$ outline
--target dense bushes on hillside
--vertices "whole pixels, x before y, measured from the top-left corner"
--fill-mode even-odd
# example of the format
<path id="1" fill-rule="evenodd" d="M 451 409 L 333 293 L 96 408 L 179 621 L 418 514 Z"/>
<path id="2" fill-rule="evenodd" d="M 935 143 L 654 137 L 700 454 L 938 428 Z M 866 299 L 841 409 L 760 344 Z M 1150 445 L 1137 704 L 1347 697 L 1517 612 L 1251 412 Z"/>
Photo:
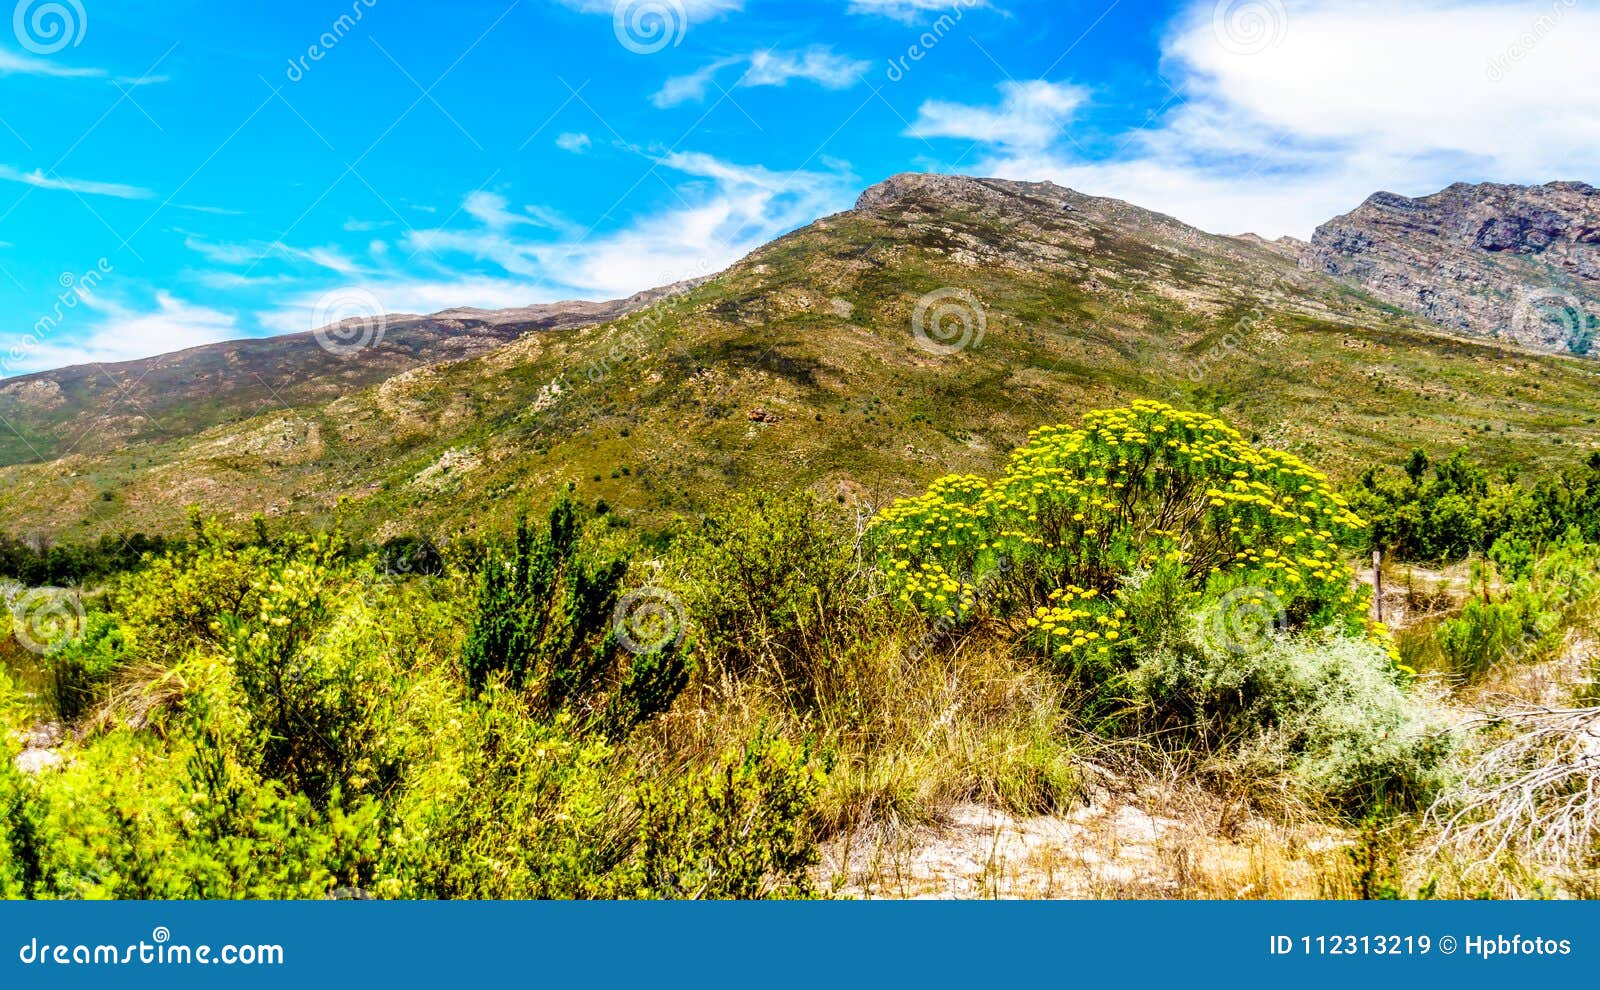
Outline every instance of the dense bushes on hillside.
<path id="1" fill-rule="evenodd" d="M 197 518 L 192 536 L 99 588 L 77 635 L 47 651 L 55 713 L 75 728 L 58 767 L 27 775 L 0 767 L 0 893 L 36 897 L 322 897 L 744 897 L 810 894 L 819 839 L 863 824 L 927 820 L 953 800 L 981 800 L 1023 813 L 1062 810 L 1079 792 L 1075 750 L 1094 738 L 1141 737 L 1193 770 L 1280 788 L 1349 813 L 1421 799 L 1435 784 L 1448 737 L 1421 712 L 1342 558 L 1361 524 L 1318 474 L 1288 455 L 1254 449 L 1216 419 L 1144 403 L 1036 433 L 1002 479 L 951 478 L 885 512 L 866 529 L 808 493 L 738 495 L 684 523 L 661 549 L 560 499 L 542 523 L 441 553 L 423 540 L 358 550 L 340 535 L 240 534 Z M 8 686 L 0 703 L 15 726 L 31 719 Z"/>
<path id="2" fill-rule="evenodd" d="M 172 546 L 172 541 L 165 537 L 134 533 L 102 538 L 91 544 L 56 544 L 42 540 L 28 541 L 0 532 L 0 577 L 12 578 L 34 586 L 72 585 L 93 581 L 134 568 L 147 555 L 160 553 Z"/>
<path id="3" fill-rule="evenodd" d="M 94 717 L 60 769 L 29 779 L 8 771 L 0 780 L 0 809 L 12 822 L 0 869 L 13 891 L 36 897 L 304 897 L 355 887 L 382 896 L 747 896 L 805 889 L 807 807 L 815 795 L 811 754 L 756 735 L 729 754 L 733 771 L 693 770 L 658 780 L 627 758 L 583 708 L 549 709 L 542 686 L 513 684 L 503 669 L 471 685 L 452 663 L 477 604 L 464 575 L 446 576 L 436 585 L 395 583 L 366 561 L 351 561 L 337 536 L 246 544 L 212 524 L 196 544 L 122 580 L 106 593 L 111 610 L 91 620 L 117 629 L 116 663 Z M 765 864 L 760 876 L 716 870 L 674 883 L 704 855 L 714 862 Z M 648 843 L 664 836 L 676 844 L 673 863 Z"/>
<path id="4" fill-rule="evenodd" d="M 1370 545 L 1408 561 L 1439 562 L 1458 560 L 1475 553 L 1488 555 L 1515 574 L 1524 571 L 1543 551 L 1568 538 L 1600 543 L 1600 454 L 1593 454 L 1581 465 L 1527 486 L 1510 471 L 1496 479 L 1460 450 L 1436 464 L 1423 452 L 1414 450 L 1399 473 L 1375 466 L 1366 470 L 1348 495 L 1354 510 L 1370 522 Z"/>

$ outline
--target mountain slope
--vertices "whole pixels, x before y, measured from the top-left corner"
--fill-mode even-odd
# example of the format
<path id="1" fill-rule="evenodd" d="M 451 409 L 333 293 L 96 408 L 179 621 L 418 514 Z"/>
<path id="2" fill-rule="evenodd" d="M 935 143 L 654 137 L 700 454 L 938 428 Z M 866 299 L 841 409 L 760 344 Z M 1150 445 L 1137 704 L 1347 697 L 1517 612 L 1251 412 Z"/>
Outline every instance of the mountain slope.
<path id="1" fill-rule="evenodd" d="M 422 365 L 456 361 L 486 353 L 527 333 L 601 323 L 640 308 L 681 287 L 673 286 L 607 302 L 566 302 L 499 311 L 458 309 L 426 316 L 392 315 L 296 334 L 207 345 L 143 360 L 80 366 L 0 380 L 0 442 L 0 465 L 52 459 L 71 453 L 104 454 L 131 444 L 179 438 L 271 409 L 327 401 Z"/>
<path id="2" fill-rule="evenodd" d="M 1318 228 L 1302 256 L 1310 267 L 1361 285 L 1379 298 L 1458 331 L 1535 348 L 1584 354 L 1592 348 L 1600 309 L 1600 190 L 1582 183 L 1556 182 L 1540 186 L 1457 183 L 1433 195 L 1415 199 L 1378 192 L 1355 210 Z"/>
<path id="3" fill-rule="evenodd" d="M 945 471 L 991 471 L 1038 424 L 1071 420 L 1086 409 L 1148 396 L 1220 412 L 1257 437 L 1347 477 L 1374 460 L 1395 461 L 1416 444 L 1437 449 L 1468 443 L 1487 461 L 1533 468 L 1567 463 L 1600 441 L 1593 405 L 1600 365 L 1457 337 L 1260 244 L 1206 234 L 1161 215 L 1050 185 L 908 174 L 868 189 L 854 210 L 820 220 L 763 248 L 719 275 L 610 323 L 529 335 L 468 360 L 414 370 L 330 400 L 294 403 L 190 435 L 0 470 L 0 508 L 12 529 L 72 535 L 178 526 L 185 502 L 243 516 L 256 511 L 314 521 L 340 511 L 350 526 L 382 536 L 501 524 L 518 510 L 572 483 L 580 496 L 630 510 L 647 523 L 700 505 L 720 491 L 754 485 L 816 485 L 847 500 L 909 492 Z"/>

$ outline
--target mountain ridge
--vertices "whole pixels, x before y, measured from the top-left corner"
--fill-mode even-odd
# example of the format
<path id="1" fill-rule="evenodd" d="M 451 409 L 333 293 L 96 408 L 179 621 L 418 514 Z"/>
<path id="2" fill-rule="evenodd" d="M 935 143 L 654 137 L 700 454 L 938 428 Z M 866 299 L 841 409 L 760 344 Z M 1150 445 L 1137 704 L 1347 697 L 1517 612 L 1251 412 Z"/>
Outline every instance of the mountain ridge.
<path id="1" fill-rule="evenodd" d="M 261 406 L 186 432 L 77 448 L 65 459 L 0 467 L 0 512 L 17 528 L 71 537 L 180 526 L 183 503 L 242 518 L 257 512 L 311 522 L 339 516 L 348 526 L 383 537 L 411 531 L 441 534 L 504 522 L 522 506 L 566 488 L 648 522 L 680 518 L 731 487 L 804 484 L 865 505 L 951 471 L 990 472 L 1036 427 L 1144 396 L 1220 413 L 1259 441 L 1302 455 L 1342 478 L 1417 445 L 1439 450 L 1469 443 L 1487 463 L 1551 468 L 1600 443 L 1593 402 L 1600 365 L 1450 332 L 1266 245 L 1197 230 L 1162 214 L 1048 184 L 907 175 L 868 188 L 856 207 L 792 231 L 712 276 L 609 321 L 527 334 L 458 361 L 417 365 L 383 380 Z"/>
<path id="2" fill-rule="evenodd" d="M 693 279 L 602 302 L 575 300 L 498 310 L 453 307 L 430 315 L 383 314 L 290 334 L 229 340 L 121 362 L 87 363 L 0 379 L 0 416 L 11 429 L 0 432 L 0 464 L 43 458 L 77 449 L 85 441 L 100 450 L 113 443 L 169 438 L 252 413 L 264 405 L 328 399 L 426 365 L 458 361 L 489 352 L 526 333 L 576 328 L 617 318 L 703 281 Z M 207 408 L 204 416 L 185 416 L 180 405 L 197 402 Z M 74 400 L 81 406 L 69 416 L 49 415 Z M 341 332 L 355 332 L 356 340 L 340 342 Z"/>

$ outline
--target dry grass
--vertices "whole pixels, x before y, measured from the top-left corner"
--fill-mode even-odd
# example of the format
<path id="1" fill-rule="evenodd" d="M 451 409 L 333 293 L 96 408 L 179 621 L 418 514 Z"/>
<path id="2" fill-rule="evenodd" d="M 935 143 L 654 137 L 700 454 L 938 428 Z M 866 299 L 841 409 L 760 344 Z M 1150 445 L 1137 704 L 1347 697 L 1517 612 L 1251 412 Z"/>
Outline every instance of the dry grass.
<path id="1" fill-rule="evenodd" d="M 810 743 L 829 770 L 818 808 L 817 830 L 825 838 L 851 832 L 924 826 L 942 820 L 957 803 L 974 802 L 1006 811 L 1031 814 L 1060 810 L 1079 799 L 1081 776 L 1066 722 L 1061 687 L 1036 666 L 985 639 L 973 638 L 921 656 L 915 637 L 906 632 L 854 646 L 818 680 L 817 697 L 802 704 L 768 680 L 744 679 L 699 686 L 645 730 L 658 760 L 692 760 L 736 746 L 756 732 L 775 731 Z"/>

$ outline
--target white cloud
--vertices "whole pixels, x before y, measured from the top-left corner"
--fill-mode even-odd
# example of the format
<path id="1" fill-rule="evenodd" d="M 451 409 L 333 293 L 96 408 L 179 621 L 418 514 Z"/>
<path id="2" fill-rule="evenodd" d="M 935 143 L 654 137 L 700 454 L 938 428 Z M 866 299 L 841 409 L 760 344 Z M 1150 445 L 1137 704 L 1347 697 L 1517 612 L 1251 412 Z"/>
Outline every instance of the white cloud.
<path id="1" fill-rule="evenodd" d="M 652 99 L 657 106 L 668 107 L 687 102 L 704 100 L 717 75 L 727 69 L 740 65 L 747 67 L 730 88 L 769 86 L 785 86 L 792 80 L 808 81 L 829 89 L 845 89 L 855 85 L 869 68 L 870 63 L 834 53 L 828 46 L 813 46 L 802 51 L 788 52 L 769 50 L 716 60 L 689 74 L 669 78 Z"/>
<path id="2" fill-rule="evenodd" d="M 93 68 L 75 68 L 58 64 L 46 59 L 35 59 L 0 49 L 0 75 L 18 74 L 43 76 L 61 78 L 82 78 L 105 77 L 105 70 Z"/>
<path id="3" fill-rule="evenodd" d="M 1043 148 L 1059 137 L 1063 127 L 1087 99 L 1087 92 L 1080 86 L 1040 81 L 1000 83 L 1002 99 L 998 106 L 984 107 L 941 101 L 927 101 L 921 105 L 917 118 L 905 133 L 909 136 L 923 138 L 953 138 L 981 142 L 1019 151 Z"/>
<path id="4" fill-rule="evenodd" d="M 16 182 L 42 189 L 75 192 L 80 194 L 105 196 L 126 199 L 150 199 L 154 194 L 149 190 L 125 184 L 75 179 L 58 176 L 47 176 L 40 168 L 28 173 L 6 165 L 0 165 L 0 181 Z"/>
<path id="5" fill-rule="evenodd" d="M 595 235 L 552 213 L 531 206 L 514 211 L 502 194 L 482 191 L 467 195 L 461 211 L 471 226 L 416 230 L 398 246 L 413 257 L 412 264 L 354 279 L 352 287 L 371 293 L 391 312 L 426 313 L 461 306 L 497 308 L 576 298 L 612 298 L 719 270 L 782 233 L 850 204 L 859 180 L 844 170 L 787 173 L 734 163 L 704 153 L 680 152 L 663 155 L 656 164 L 664 176 L 676 175 L 674 207 L 647 212 L 622 229 Z M 309 290 L 282 308 L 258 315 L 263 326 L 285 332 L 304 330 L 322 292 Z M 434 267 L 433 273 L 417 276 L 418 263 Z"/>
<path id="6" fill-rule="evenodd" d="M 32 75 L 55 78 L 90 78 L 107 79 L 118 86 L 132 88 L 165 83 L 171 80 L 169 76 L 151 75 L 134 77 L 126 76 L 110 77 L 105 69 L 90 67 L 73 67 L 60 64 L 52 60 L 32 58 L 0 49 L 0 75 Z"/>
<path id="7" fill-rule="evenodd" d="M 775 51 L 763 51 L 752 54 L 749 59 L 749 68 L 740 83 L 745 86 L 783 86 L 793 78 L 814 82 L 826 88 L 841 89 L 853 86 L 870 66 L 866 61 L 838 55 L 825 46 L 814 46 L 800 52 L 790 53 Z"/>
<path id="8" fill-rule="evenodd" d="M 963 134 L 991 145 L 987 158 L 963 169 L 1061 182 L 1092 194 L 1119 197 L 1213 231 L 1307 236 L 1318 223 L 1351 209 L 1378 189 L 1422 196 L 1455 181 L 1543 182 L 1558 179 L 1593 179 L 1593 152 L 1600 138 L 1600 12 L 1580 9 L 1570 0 L 1434 0 L 1406 5 L 1339 0 L 1290 0 L 1281 7 L 1257 3 L 1262 20 L 1227 19 L 1210 0 L 1193 4 L 1174 22 L 1163 43 L 1163 75 L 1181 89 L 1183 100 L 1149 128 L 1124 136 L 1121 151 L 1103 160 L 1084 158 L 1060 133 L 1044 143 L 971 126 Z M 953 120 L 985 109 L 950 105 Z"/>
<path id="9" fill-rule="evenodd" d="M 365 270 L 358 264 L 337 248 L 332 246 L 304 249 L 296 248 L 280 242 L 274 242 L 272 246 L 277 252 L 339 274 L 348 275 L 364 274 Z"/>
<path id="10" fill-rule="evenodd" d="M 576 154 L 580 154 L 588 150 L 592 145 L 592 140 L 587 133 L 561 133 L 555 140 L 556 147 Z"/>
<path id="11" fill-rule="evenodd" d="M 664 108 L 679 105 L 686 102 L 703 100 L 717 74 L 730 67 L 742 63 L 744 58 L 735 57 L 721 59 L 710 63 L 691 73 L 668 78 L 660 90 L 651 97 L 656 106 Z"/>
<path id="12" fill-rule="evenodd" d="M 218 243 L 208 242 L 196 235 L 189 234 L 185 236 L 184 247 L 217 264 L 230 265 L 253 264 L 264 259 L 266 255 L 265 244 Z"/>
<path id="13" fill-rule="evenodd" d="M 519 224 L 532 224 L 533 220 L 527 216 L 513 213 L 508 210 L 506 198 L 498 194 L 480 190 L 467 195 L 462 208 L 465 213 L 481 222 L 492 230 L 500 230 Z"/>
<path id="14" fill-rule="evenodd" d="M 297 276 L 285 274 L 263 275 L 246 275 L 232 272 L 205 271 L 201 272 L 187 272 L 186 275 L 203 285 L 211 288 L 229 291 L 258 289 L 294 283 L 298 280 Z"/>
<path id="15" fill-rule="evenodd" d="M 912 22 L 932 10 L 951 13 L 989 6 L 987 0 L 849 0 L 849 13 L 885 16 L 904 22 Z"/>
<path id="16" fill-rule="evenodd" d="M 215 264 L 231 266 L 256 266 L 274 260 L 289 260 L 344 275 L 366 274 L 366 270 L 336 246 L 299 248 L 280 241 L 212 242 L 192 233 L 178 231 L 185 234 L 184 246 Z"/>
<path id="17" fill-rule="evenodd" d="M 186 211 L 219 216 L 246 216 L 245 211 L 234 209 L 204 205 L 172 203 L 173 207 Z"/>
<path id="18" fill-rule="evenodd" d="M 155 295 L 155 310 L 139 310 L 85 293 L 80 297 L 98 316 L 82 334 L 73 334 L 70 341 L 62 339 L 74 327 L 65 322 L 51 334 L 13 343 L 21 359 L 6 361 L 5 373 L 18 374 L 88 363 L 112 363 L 243 337 L 232 314 L 190 303 L 163 291 Z"/>

